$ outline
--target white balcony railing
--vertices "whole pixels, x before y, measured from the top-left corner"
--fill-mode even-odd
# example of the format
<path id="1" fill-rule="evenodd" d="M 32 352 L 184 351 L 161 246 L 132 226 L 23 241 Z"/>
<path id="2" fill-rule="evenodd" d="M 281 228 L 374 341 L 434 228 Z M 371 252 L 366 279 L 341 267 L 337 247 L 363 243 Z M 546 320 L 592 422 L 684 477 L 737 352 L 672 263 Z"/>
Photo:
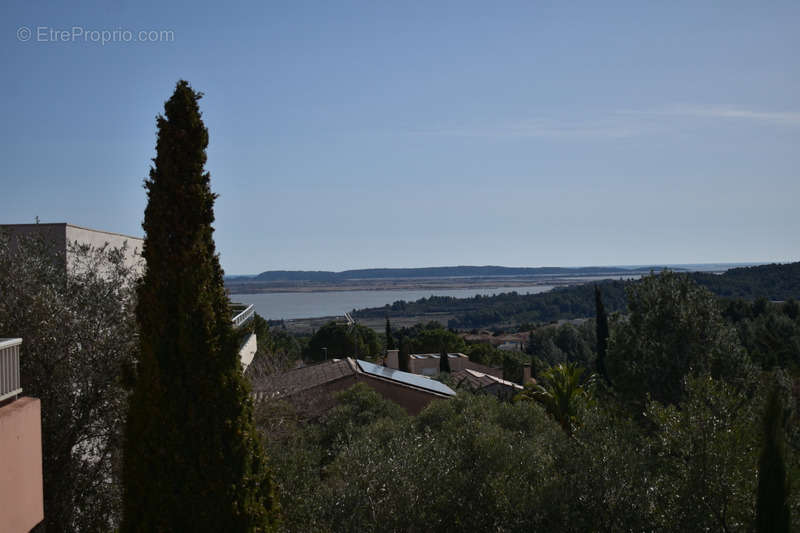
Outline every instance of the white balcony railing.
<path id="1" fill-rule="evenodd" d="M 23 391 L 20 384 L 19 349 L 23 339 L 0 339 L 0 402 L 18 395 Z"/>
<path id="2" fill-rule="evenodd" d="M 232 320 L 234 327 L 238 328 L 243 324 L 250 320 L 254 316 L 255 310 L 254 305 L 250 304 L 242 311 L 234 316 Z"/>

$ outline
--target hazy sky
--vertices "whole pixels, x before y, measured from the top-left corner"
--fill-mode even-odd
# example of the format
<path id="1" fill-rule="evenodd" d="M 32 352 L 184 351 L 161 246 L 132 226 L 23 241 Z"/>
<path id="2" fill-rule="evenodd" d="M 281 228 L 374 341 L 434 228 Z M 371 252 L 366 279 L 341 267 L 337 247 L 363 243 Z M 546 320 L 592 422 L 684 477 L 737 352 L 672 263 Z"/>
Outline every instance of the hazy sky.
<path id="1" fill-rule="evenodd" d="M 409 2 L 191 2 L 187 4 L 133 1 L 65 2 L 69 8 L 38 0 L 5 0 L 0 8 L 2 79 L 0 86 L 0 223 L 62 221 L 140 236 L 145 198 L 142 183 L 155 151 L 155 117 L 181 77 L 206 94 L 200 103 L 210 135 L 207 165 L 217 199 L 216 241 L 226 273 L 255 273 L 270 269 L 326 269 L 477 264 L 520 266 L 636 264 L 741 261 L 797 261 L 800 253 L 800 2 L 585 2 Z"/>

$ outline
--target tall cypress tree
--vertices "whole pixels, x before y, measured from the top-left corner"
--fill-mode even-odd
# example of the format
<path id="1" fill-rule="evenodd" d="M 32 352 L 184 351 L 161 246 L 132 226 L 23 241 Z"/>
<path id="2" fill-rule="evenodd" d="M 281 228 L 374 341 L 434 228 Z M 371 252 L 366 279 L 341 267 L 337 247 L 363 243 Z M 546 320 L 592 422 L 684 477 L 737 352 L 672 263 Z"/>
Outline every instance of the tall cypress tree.
<path id="1" fill-rule="evenodd" d="M 223 276 L 212 236 L 213 206 L 216 195 L 209 190 L 210 175 L 204 169 L 208 136 L 197 104 L 202 95 L 194 91 L 186 81 L 180 81 L 157 121 L 158 133 L 155 162 L 145 183 L 148 199 L 143 226 L 146 235 L 143 248 L 146 270 L 138 291 L 137 318 L 140 329 L 140 355 L 126 428 L 123 471 L 124 491 L 122 532 L 167 531 L 265 531 L 271 527 L 277 510 L 261 445 L 252 418 L 252 405 L 238 356 L 238 346 L 223 285 Z"/>
<path id="2" fill-rule="evenodd" d="M 790 529 L 790 513 L 788 505 L 788 488 L 783 446 L 783 408 L 778 387 L 776 385 L 770 393 L 765 410 L 763 424 L 764 438 L 759 463 L 759 472 L 756 507 L 756 530 L 760 533 L 788 533 Z"/>
<path id="3" fill-rule="evenodd" d="M 597 356 L 596 363 L 597 371 L 609 384 L 610 382 L 606 367 L 606 358 L 609 332 L 608 321 L 602 300 L 601 292 L 598 286 L 595 284 L 596 324 L 597 350 Z"/>
<path id="4" fill-rule="evenodd" d="M 394 340 L 390 323 L 388 315 L 387 314 L 386 321 L 385 329 L 386 343 L 386 347 L 387 351 L 390 350 L 394 350 L 395 348 Z"/>
<path id="5" fill-rule="evenodd" d="M 440 366 L 439 364 L 440 373 L 450 373 L 451 371 L 448 353 L 446 349 L 442 348 L 440 352 Z"/>
<path id="6" fill-rule="evenodd" d="M 399 341 L 398 360 L 398 369 L 405 372 L 409 372 L 409 352 L 408 341 L 405 336 L 401 336 Z"/>

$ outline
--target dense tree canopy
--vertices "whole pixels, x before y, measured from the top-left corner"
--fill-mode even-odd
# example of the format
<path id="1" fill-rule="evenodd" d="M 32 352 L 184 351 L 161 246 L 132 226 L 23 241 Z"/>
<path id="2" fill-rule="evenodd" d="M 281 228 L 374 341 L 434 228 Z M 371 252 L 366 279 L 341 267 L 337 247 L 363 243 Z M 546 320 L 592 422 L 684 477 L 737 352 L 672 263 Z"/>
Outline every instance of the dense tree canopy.
<path id="1" fill-rule="evenodd" d="M 769 302 L 764 298 L 750 302 L 743 300 L 724 301 L 723 306 L 723 315 L 736 326 L 740 340 L 753 361 L 765 369 L 786 368 L 795 371 L 800 370 L 800 315 L 797 300 L 789 300 L 779 304 Z"/>
<path id="2" fill-rule="evenodd" d="M 595 306 L 592 285 L 579 285 L 572 287 L 557 288 L 548 292 L 537 294 L 519 294 L 515 292 L 503 293 L 492 296 L 477 295 L 471 298 L 460 298 L 433 296 L 412 302 L 398 301 L 390 306 L 354 311 L 354 316 L 363 318 L 385 316 L 407 316 L 442 313 L 455 314 L 455 318 L 448 323 L 448 327 L 464 329 L 487 327 L 497 325 L 509 326 L 525 323 L 537 323 L 554 321 L 558 319 L 593 316 Z M 627 282 L 617 281 L 602 282 L 604 298 L 607 308 L 612 311 L 624 309 L 625 302 L 624 288 Z"/>
<path id="3" fill-rule="evenodd" d="M 706 273 L 695 273 L 691 274 L 694 281 L 710 290 L 715 295 L 726 298 L 741 298 L 751 300 L 761 297 L 770 300 L 776 300 L 780 301 L 800 298 L 800 261 L 795 263 L 763 265 L 730 269 L 721 275 Z"/>
<path id="4" fill-rule="evenodd" d="M 579 402 L 569 409 L 571 437 L 538 402 L 503 403 L 489 396 L 462 391 L 453 399 L 434 402 L 414 419 L 362 385 L 341 395 L 337 408 L 315 423 L 291 417 L 284 406 L 262 404 L 265 433 L 271 436 L 269 447 L 277 472 L 281 502 L 288 518 L 283 525 L 285 531 L 650 531 L 752 531 L 755 518 L 756 478 L 760 432 L 763 394 L 759 388 L 750 395 L 724 382 L 705 377 L 688 379 L 684 399 L 677 407 L 647 402 L 644 427 L 621 414 L 612 401 Z M 793 454 L 787 463 L 797 471 L 799 454 Z M 295 428 L 290 434 L 279 430 L 288 424 Z"/>
<path id="5" fill-rule="evenodd" d="M 687 275 L 665 272 L 644 278 L 638 283 L 630 285 L 628 289 L 628 305 L 630 313 L 616 323 L 609 341 L 607 366 L 612 381 L 618 390 L 632 400 L 642 402 L 648 394 L 654 399 L 666 404 L 677 404 L 683 396 L 684 376 L 708 373 L 715 377 L 742 382 L 750 375 L 750 364 L 746 353 L 740 344 L 735 329 L 725 323 L 713 294 L 696 285 Z"/>
<path id="6" fill-rule="evenodd" d="M 574 362 L 588 368 L 593 367 L 596 356 L 595 348 L 596 344 L 596 331 L 593 321 L 587 321 L 577 325 L 569 323 L 554 326 L 545 326 L 534 329 L 530 334 L 527 348 L 527 352 L 549 365 L 554 365 L 567 362 Z"/>
<path id="7" fill-rule="evenodd" d="M 299 340 L 280 327 L 270 328 L 269 323 L 255 312 L 253 319 L 238 329 L 244 334 L 255 333 L 257 340 L 257 349 L 253 359 L 247 370 L 247 375 L 251 380 L 265 376 L 289 370 L 302 358 L 302 350 Z"/>
<path id="8" fill-rule="evenodd" d="M 759 452 L 766 449 L 762 420 L 769 409 L 768 394 L 777 378 L 786 402 L 782 417 L 787 432 L 775 442 L 783 444 L 788 499 L 785 506 L 794 527 L 800 526 L 800 497 L 794 481 L 800 477 L 800 382 L 795 370 L 793 345 L 798 309 L 794 302 L 726 302 L 721 313 L 718 299 L 684 275 L 667 272 L 647 277 L 629 287 L 630 314 L 610 316 L 608 360 L 612 381 L 596 387 L 589 371 L 594 366 L 597 335 L 595 320 L 535 327 L 529 337 L 529 354 L 502 352 L 485 343 L 465 346 L 473 361 L 501 363 L 509 376 L 529 357 L 538 369 L 539 387 L 529 385 L 514 404 L 460 390 L 454 399 L 433 402 L 415 419 L 387 408 L 382 399 L 365 389 L 343 394 L 333 414 L 312 420 L 292 419 L 291 409 L 266 402 L 261 407 L 281 487 L 280 499 L 289 517 L 285 530 L 434 531 L 728 531 L 749 532 L 756 528 Z M 407 335 L 432 351 L 453 333 L 434 323 L 403 329 L 402 347 Z M 780 367 L 775 376 L 751 363 L 748 354 L 760 354 L 756 361 L 764 368 Z"/>
<path id="9" fill-rule="evenodd" d="M 503 363 L 504 352 L 495 347 L 491 344 L 487 342 L 478 342 L 467 345 L 465 352 L 471 361 L 488 366 L 500 367 Z"/>
<path id="10" fill-rule="evenodd" d="M 466 349 L 466 344 L 462 338 L 454 332 L 443 328 L 438 322 L 430 322 L 426 324 L 418 324 L 411 328 L 404 328 L 400 330 L 399 334 L 407 337 L 409 344 L 410 353 L 438 353 L 443 349 L 449 352 L 464 352 Z"/>
<path id="11" fill-rule="evenodd" d="M 352 325 L 345 325 L 329 322 L 314 333 L 304 351 L 304 358 L 310 361 L 321 361 L 326 357 L 331 358 L 354 357 L 364 359 L 373 359 L 382 353 L 382 345 L 376 333 L 371 329 L 358 324 Z"/>
<path id="12" fill-rule="evenodd" d="M 502 293 L 491 296 L 477 295 L 471 298 L 461 298 L 433 296 L 412 302 L 398 301 L 383 307 L 363 309 L 354 312 L 354 316 L 365 318 L 376 318 L 386 316 L 417 316 L 441 314 L 452 314 L 456 316 L 448 323 L 448 327 L 463 329 L 496 327 L 513 328 L 522 324 L 545 323 L 563 319 L 589 317 L 595 315 L 595 296 L 592 284 L 585 283 L 577 285 L 557 288 L 544 293 L 534 294 Z M 731 269 L 721 275 L 697 272 L 686 274 L 719 297 L 753 299 L 761 297 L 771 300 L 800 299 L 800 262 L 778 265 L 767 265 Z M 602 293 L 604 310 L 608 313 L 626 310 L 626 286 L 638 283 L 634 280 L 625 281 L 603 281 L 597 284 Z"/>

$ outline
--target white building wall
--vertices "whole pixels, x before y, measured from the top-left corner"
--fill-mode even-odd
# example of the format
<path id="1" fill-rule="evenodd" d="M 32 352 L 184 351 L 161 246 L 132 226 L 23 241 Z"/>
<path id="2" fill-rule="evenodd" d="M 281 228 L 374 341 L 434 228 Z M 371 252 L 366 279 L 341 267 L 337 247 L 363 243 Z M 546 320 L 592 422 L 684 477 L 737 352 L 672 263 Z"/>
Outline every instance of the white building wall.
<path id="1" fill-rule="evenodd" d="M 89 229 L 66 224 L 65 232 L 67 246 L 71 243 L 75 242 L 92 246 L 94 248 L 100 248 L 107 244 L 113 248 L 120 248 L 127 246 L 125 255 L 126 257 L 126 265 L 130 267 L 136 267 L 139 272 L 143 272 L 143 262 L 141 255 L 144 240 L 139 238 L 115 233 Z M 67 256 L 68 268 L 70 265 L 69 254 Z"/>
<path id="2" fill-rule="evenodd" d="M 126 261 L 127 266 L 137 267 L 138 272 L 143 273 L 143 261 L 141 261 L 141 254 L 143 246 L 143 239 L 111 232 L 89 229 L 65 223 L 42 223 L 38 224 L 12 224 L 0 225 L 0 231 L 9 237 L 12 250 L 15 248 L 19 239 L 25 237 L 40 236 L 52 245 L 54 252 L 62 256 L 66 256 L 66 268 L 71 266 L 69 255 L 66 253 L 70 243 L 76 242 L 98 248 L 107 244 L 114 248 L 120 248 L 127 242 Z"/>
<path id="3" fill-rule="evenodd" d="M 239 353 L 243 369 L 244 372 L 252 362 L 257 349 L 257 337 L 255 333 L 251 333 L 241 348 Z"/>

